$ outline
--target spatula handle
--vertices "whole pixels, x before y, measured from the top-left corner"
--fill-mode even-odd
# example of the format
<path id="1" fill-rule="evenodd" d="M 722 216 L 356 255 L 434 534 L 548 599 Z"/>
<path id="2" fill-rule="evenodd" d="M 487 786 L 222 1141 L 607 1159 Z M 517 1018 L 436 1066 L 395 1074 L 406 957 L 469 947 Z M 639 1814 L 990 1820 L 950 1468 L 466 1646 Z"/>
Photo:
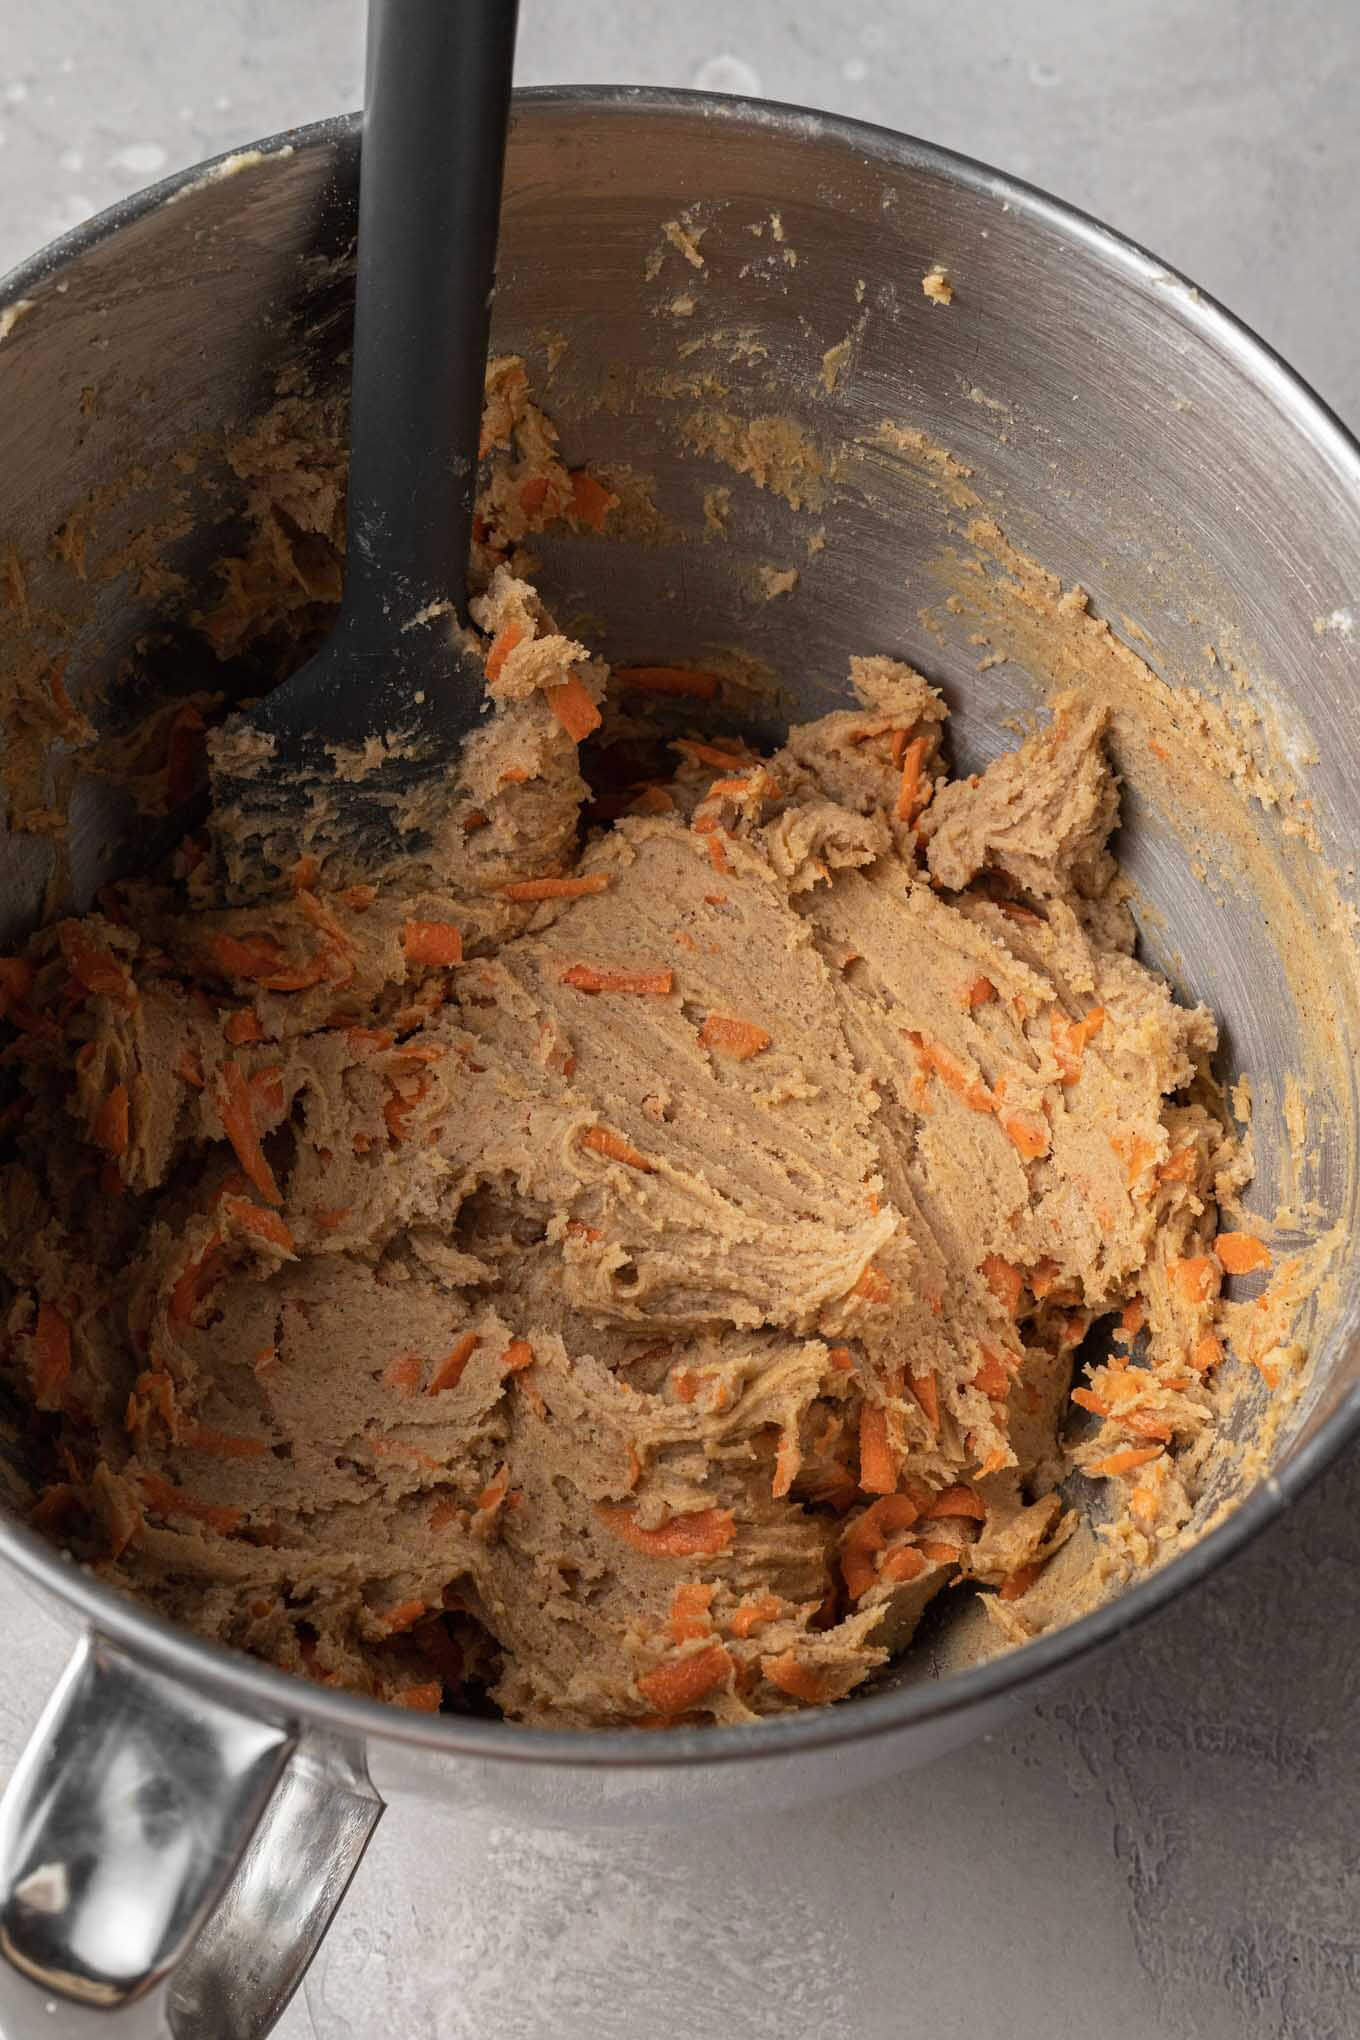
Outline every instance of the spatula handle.
<path id="1" fill-rule="evenodd" d="M 465 618 L 466 580 L 518 0 L 369 0 L 365 107 L 362 144 L 344 624 L 352 647 L 391 645 L 395 628 L 427 603 L 447 598 Z"/>

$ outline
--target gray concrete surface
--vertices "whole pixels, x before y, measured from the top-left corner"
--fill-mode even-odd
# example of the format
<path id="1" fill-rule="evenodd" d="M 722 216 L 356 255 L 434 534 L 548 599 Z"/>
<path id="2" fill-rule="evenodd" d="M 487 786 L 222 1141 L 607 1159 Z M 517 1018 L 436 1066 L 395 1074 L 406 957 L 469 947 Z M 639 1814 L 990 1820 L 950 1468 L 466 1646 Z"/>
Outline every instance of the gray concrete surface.
<path id="1" fill-rule="evenodd" d="M 670 1834 L 554 1834 L 391 1812 L 343 1916 L 282 2031 L 288 2040 L 754 2040 L 1271 2040 L 1353 2040 L 1360 2031 L 1360 1460 L 1352 1457 L 1244 1559 L 1005 1735 L 930 1770 L 806 1816 Z M 831 107 L 927 135 L 1030 177 L 1145 241 L 1248 319 L 1360 428 L 1360 290 L 1353 257 L 1360 238 L 1360 10 L 1353 0 L 958 0 L 952 6 L 885 0 L 607 5 L 592 0 L 525 0 L 521 73 L 527 81 L 628 79 L 747 91 Z M 188 8 L 171 0 L 0 0 L 0 267 L 132 188 L 203 155 L 355 103 L 360 73 L 356 0 L 225 0 Z M 0 1582 L 7 1676 L 0 1686 L 0 1772 L 10 1764 L 63 1657 L 62 1639 Z"/>

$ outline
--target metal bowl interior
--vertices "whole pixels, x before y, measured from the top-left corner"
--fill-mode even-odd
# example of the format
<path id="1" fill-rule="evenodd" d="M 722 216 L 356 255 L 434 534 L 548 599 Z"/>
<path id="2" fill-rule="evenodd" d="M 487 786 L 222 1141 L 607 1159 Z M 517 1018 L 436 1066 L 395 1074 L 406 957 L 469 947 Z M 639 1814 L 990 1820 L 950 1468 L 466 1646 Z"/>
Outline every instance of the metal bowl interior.
<path id="1" fill-rule="evenodd" d="M 1360 641 L 1345 606 L 1360 548 L 1360 455 L 1334 419 L 1249 333 L 1149 256 L 1029 188 L 920 143 L 818 114 L 696 95 L 584 89 L 520 94 L 508 173 L 495 346 L 521 353 L 571 455 L 630 479 L 627 534 L 544 545 L 544 590 L 616 659 L 699 658 L 739 646 L 770 670 L 748 719 L 763 730 L 844 702 L 850 652 L 904 656 L 945 688 L 958 763 L 970 770 L 1014 740 L 1006 723 L 1034 708 L 1035 678 L 1013 663 L 980 667 L 970 621 L 943 601 L 972 514 L 936 466 L 886 457 L 879 428 L 889 419 L 948 449 L 1017 547 L 1089 594 L 1095 611 L 1175 685 L 1215 697 L 1226 675 L 1202 650 L 1220 646 L 1291 769 L 1305 769 L 1312 843 L 1259 802 L 1241 810 L 1281 879 L 1271 899 L 1236 881 L 1239 837 L 1220 838 L 1133 778 L 1120 850 L 1142 902 L 1145 948 L 1224 1018 L 1230 1063 L 1258 1076 L 1255 1205 L 1270 1213 L 1289 1189 L 1354 1231 L 1360 993 L 1352 941 L 1330 917 L 1349 890 L 1360 779 Z M 0 684 L 21 742 L 24 661 L 62 656 L 71 692 L 103 729 L 132 723 L 154 684 L 190 688 L 215 669 L 193 615 L 245 503 L 225 447 L 286 388 L 322 399 L 345 388 L 358 127 L 340 120 L 300 131 L 143 194 L 59 243 L 10 279 L 0 365 L 0 551 L 11 562 Z M 957 1740 L 1001 1699 L 1049 1676 L 1206 1574 L 1272 1516 L 1360 1426 L 1360 1279 L 1346 1268 L 1316 1302 L 1311 1373 L 1259 1486 L 1193 1549 L 1097 1613 L 1006 1657 L 934 1679 L 929 1657 L 839 1708 L 728 1731 L 562 1736 L 472 1720 L 415 1718 L 310 1687 L 194 1640 L 80 1575 L 9 1516 L 0 1525 L 0 1553 L 44 1591 L 204 1689 L 427 1757 L 570 1771 L 729 1765 L 911 1732 Z M 701 451 L 712 416 L 790 421 L 809 457 L 758 480 Z M 40 913 L 54 865 L 50 840 L 16 833 L 0 841 L 0 935 L 10 941 Z M 75 775 L 70 860 L 82 892 L 105 871 L 125 808 L 107 783 Z M 1281 1073 L 1318 1066 L 1301 1188 Z M 1317 1063 L 1318 1015 L 1291 972 L 1297 942 L 1323 959 L 1330 1056 Z M 933 305 L 920 280 L 937 263 L 954 281 L 954 304 Z M 763 600 L 762 569 L 793 567 L 792 591 Z"/>

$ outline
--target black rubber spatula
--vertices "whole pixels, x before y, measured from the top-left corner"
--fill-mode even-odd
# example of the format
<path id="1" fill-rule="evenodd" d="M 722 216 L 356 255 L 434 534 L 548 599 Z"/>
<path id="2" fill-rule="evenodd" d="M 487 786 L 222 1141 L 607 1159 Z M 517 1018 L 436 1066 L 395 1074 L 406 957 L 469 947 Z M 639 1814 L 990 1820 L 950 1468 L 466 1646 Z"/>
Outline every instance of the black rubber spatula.
<path id="1" fill-rule="evenodd" d="M 483 676 L 480 661 L 465 648 L 467 572 L 518 0 L 369 0 L 366 86 L 361 158 L 346 559 L 341 609 L 319 653 L 280 687 L 227 725 L 215 750 L 211 791 L 230 889 L 237 897 L 271 890 L 302 855 L 353 870 L 420 847 L 423 791 L 452 775 L 462 740 L 481 713 Z M 378 762 L 354 776 L 364 756 Z"/>

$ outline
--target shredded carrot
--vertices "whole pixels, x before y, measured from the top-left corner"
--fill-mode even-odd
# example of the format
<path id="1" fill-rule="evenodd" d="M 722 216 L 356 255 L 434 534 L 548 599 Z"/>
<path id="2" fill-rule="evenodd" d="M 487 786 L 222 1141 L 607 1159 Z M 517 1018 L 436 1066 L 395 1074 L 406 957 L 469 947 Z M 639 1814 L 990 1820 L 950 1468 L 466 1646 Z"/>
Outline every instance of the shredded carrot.
<path id="1" fill-rule="evenodd" d="M 61 1408 L 62 1396 L 71 1373 L 71 1336 L 66 1317 L 52 1304 L 42 1300 L 38 1307 L 30 1359 L 35 1402 L 40 1409 L 54 1410 Z"/>
<path id="2" fill-rule="evenodd" d="M 711 1584 L 695 1582 L 678 1585 L 674 1590 L 666 1626 L 673 1641 L 679 1644 L 710 1633 L 712 1626 L 709 1611 L 715 1589 Z"/>
<path id="3" fill-rule="evenodd" d="M 903 757 L 901 776 L 895 806 L 895 818 L 900 822 L 909 823 L 916 813 L 920 792 L 922 771 L 927 745 L 926 737 L 917 737 L 906 747 Z"/>
<path id="4" fill-rule="evenodd" d="M 247 1459 L 263 1457 L 269 1450 L 268 1441 L 261 1437 L 242 1435 L 194 1425 L 185 1433 L 181 1441 L 187 1448 L 203 1451 L 222 1458 Z"/>
<path id="5" fill-rule="evenodd" d="M 404 1089 L 393 1085 L 383 1107 L 383 1117 L 391 1138 L 399 1143 L 407 1137 L 409 1116 L 429 1091 L 429 1078 L 411 1076 L 403 1080 Z"/>
<path id="6" fill-rule="evenodd" d="M 655 1164 L 618 1134 L 603 1126 L 592 1126 L 582 1134 L 582 1145 L 610 1160 L 649 1174 L 655 1172 Z"/>
<path id="7" fill-rule="evenodd" d="M 812 1669 L 801 1662 L 791 1649 L 777 1656 L 762 1658 L 761 1667 L 765 1679 L 787 1695 L 805 1704 L 822 1705 L 833 1696 L 829 1687 Z"/>
<path id="8" fill-rule="evenodd" d="M 1027 1593 L 1037 1580 L 1047 1563 L 1047 1559 L 1036 1559 L 1020 1567 L 1008 1576 L 1000 1585 L 998 1597 L 1003 1602 L 1013 1601 Z"/>
<path id="9" fill-rule="evenodd" d="M 940 1413 L 937 1381 L 934 1373 L 924 1372 L 918 1373 L 908 1372 L 906 1382 L 932 1429 L 938 1430 Z"/>
<path id="10" fill-rule="evenodd" d="M 842 1541 L 840 1562 L 848 1593 L 857 1601 L 873 1585 L 877 1577 L 877 1557 L 892 1534 L 908 1528 L 918 1520 L 919 1510 L 915 1501 L 904 1493 L 896 1492 L 881 1498 L 868 1506 L 846 1532 Z"/>
<path id="11" fill-rule="evenodd" d="M 726 1626 L 732 1635 L 741 1639 L 749 1638 L 756 1630 L 777 1619 L 783 1611 L 784 1603 L 774 1594 L 768 1591 L 742 1601 L 733 1612 Z"/>
<path id="12" fill-rule="evenodd" d="M 272 1245 L 291 1255 L 296 1251 L 293 1235 L 284 1221 L 275 1211 L 263 1209 L 244 1198 L 230 1195 L 223 1199 L 223 1208 L 247 1233 Z"/>
<path id="13" fill-rule="evenodd" d="M 423 1381 L 424 1365 L 419 1355 L 412 1353 L 397 1355 L 386 1367 L 382 1376 L 384 1385 L 407 1394 L 413 1393 L 420 1389 Z"/>
<path id="14" fill-rule="evenodd" d="M 494 683 L 499 677 L 509 656 L 528 634 L 523 626 L 512 622 L 501 630 L 492 641 L 485 658 L 485 670 L 487 681 Z"/>
<path id="15" fill-rule="evenodd" d="M 1203 1255 L 1183 1258 L 1174 1263 L 1171 1271 L 1174 1284 L 1184 1299 L 1192 1304 L 1203 1304 L 1218 1295 L 1221 1279 L 1219 1267 L 1211 1257 Z"/>
<path id="16" fill-rule="evenodd" d="M 1050 1145 L 1050 1135 L 1047 1123 L 1034 1115 L 1018 1113 L 1001 1116 L 1000 1122 L 1004 1132 L 1025 1159 L 1039 1159 L 1047 1153 Z"/>
<path id="17" fill-rule="evenodd" d="M 444 1690 L 440 1681 L 430 1681 L 405 1688 L 390 1695 L 390 1703 L 406 1710 L 432 1713 L 440 1711 Z"/>
<path id="18" fill-rule="evenodd" d="M 517 1373 L 534 1364 L 535 1357 L 534 1350 L 530 1342 L 524 1339 L 515 1339 L 508 1344 L 502 1359 L 502 1370 L 507 1373 Z"/>
<path id="19" fill-rule="evenodd" d="M 468 1360 L 479 1343 L 479 1335 L 469 1332 L 461 1336 L 445 1359 L 438 1366 L 429 1384 L 429 1393 L 437 1393 L 455 1388 L 461 1379 Z"/>
<path id="20" fill-rule="evenodd" d="M 310 891 L 316 887 L 321 877 L 321 867 L 316 857 L 306 853 L 296 861 L 288 872 L 288 882 L 292 892 Z"/>
<path id="21" fill-rule="evenodd" d="M 423 1619 L 427 1611 L 427 1604 L 422 1600 L 413 1598 L 396 1604 L 384 1612 L 383 1619 L 384 1632 L 389 1636 L 407 1632 Z"/>
<path id="22" fill-rule="evenodd" d="M 885 1410 L 882 1406 L 866 1402 L 861 1408 L 859 1428 L 860 1487 L 867 1492 L 883 1495 L 891 1494 L 897 1486 L 898 1466 L 889 1442 Z"/>
<path id="23" fill-rule="evenodd" d="M 998 997 L 997 986 L 987 977 L 983 975 L 974 979 L 966 989 L 965 1002 L 968 1009 L 972 1010 Z"/>
<path id="24" fill-rule="evenodd" d="M 719 677 L 710 672 L 673 667 L 641 665 L 614 669 L 614 677 L 625 691 L 657 695 L 712 700 L 719 691 Z"/>
<path id="25" fill-rule="evenodd" d="M 855 1363 L 850 1349 L 843 1345 L 830 1348 L 828 1356 L 831 1365 L 838 1372 L 853 1372 Z"/>
<path id="26" fill-rule="evenodd" d="M 183 1516 L 199 1522 L 221 1534 L 230 1535 L 245 1521 L 245 1510 L 234 1506 L 204 1503 L 186 1494 L 159 1474 L 148 1472 L 140 1475 L 140 1485 L 147 1503 L 156 1513 L 166 1517 Z"/>
<path id="27" fill-rule="evenodd" d="M 1146 1320 L 1146 1308 L 1141 1299 L 1136 1298 L 1123 1308 L 1121 1315 L 1121 1330 L 1129 1338 L 1135 1337 L 1141 1330 Z"/>
<path id="28" fill-rule="evenodd" d="M 892 1282 L 871 1262 L 866 1265 L 849 1293 L 875 1304 L 884 1304 L 891 1300 L 894 1292 Z"/>
<path id="29" fill-rule="evenodd" d="M 973 1110 L 989 1112 L 996 1108 L 995 1097 L 980 1075 L 958 1059 L 943 1045 L 911 1030 L 909 1037 L 924 1068 L 932 1071 Z"/>
<path id="30" fill-rule="evenodd" d="M 1079 1387 L 1070 1392 L 1072 1402 L 1085 1409 L 1104 1418 L 1111 1414 L 1110 1405 L 1089 1388 Z"/>
<path id="31" fill-rule="evenodd" d="M 223 1256 L 218 1248 L 210 1247 L 201 1254 L 189 1260 L 172 1286 L 168 1307 L 170 1322 L 181 1327 L 191 1324 L 198 1303 L 220 1274 Z"/>
<path id="32" fill-rule="evenodd" d="M 913 1545 L 902 1545 L 887 1553 L 880 1565 L 878 1575 L 880 1580 L 893 1584 L 902 1584 L 918 1577 L 926 1569 L 927 1561 L 925 1554 Z"/>
<path id="33" fill-rule="evenodd" d="M 632 801 L 627 811 L 631 814 L 657 814 L 674 812 L 676 804 L 670 793 L 662 786 L 653 784 L 643 787 Z"/>
<path id="34" fill-rule="evenodd" d="M 196 1046 L 191 1042 L 185 1044 L 180 1050 L 174 1065 L 175 1072 L 185 1084 L 192 1088 L 202 1090 L 205 1080 L 200 1054 Z"/>
<path id="35" fill-rule="evenodd" d="M 746 1061 L 761 1053 L 771 1045 L 772 1036 L 757 1024 L 739 1018 L 710 1014 L 702 1024 L 699 1034 L 700 1046 L 734 1060 Z"/>
<path id="36" fill-rule="evenodd" d="M 1011 1377 L 1002 1355 L 984 1342 L 979 1342 L 983 1357 L 982 1362 L 972 1376 L 972 1383 L 991 1399 L 1000 1400 L 1008 1395 L 1011 1383 Z"/>
<path id="37" fill-rule="evenodd" d="M 973 1488 L 957 1482 L 932 1495 L 921 1511 L 923 1517 L 930 1520 L 956 1517 L 984 1521 L 986 1516 L 986 1504 Z"/>
<path id="38" fill-rule="evenodd" d="M 1273 1257 L 1265 1243 L 1255 1236 L 1244 1232 L 1221 1232 L 1215 1242 L 1215 1252 L 1225 1271 L 1232 1275 L 1241 1275 L 1269 1267 Z"/>
<path id="39" fill-rule="evenodd" d="M 107 1154 L 116 1159 L 126 1154 L 129 1143 L 129 1094 L 126 1084 L 119 1083 L 114 1085 L 101 1103 L 95 1118 L 93 1130 L 95 1141 Z"/>
<path id="40" fill-rule="evenodd" d="M 13 1006 L 25 1004 L 31 998 L 35 982 L 35 969 L 27 959 L 16 957 L 0 957 L 0 1010 L 7 1014 Z"/>
<path id="41" fill-rule="evenodd" d="M 623 993 L 641 996 L 667 996 L 673 991 L 674 975 L 671 969 L 637 972 L 597 968 L 578 962 L 559 973 L 559 981 L 587 994 L 607 992 Z"/>
<path id="42" fill-rule="evenodd" d="M 754 761 L 743 748 L 729 749 L 710 742 L 693 739 L 676 739 L 672 746 L 693 762 L 710 765 L 721 771 L 747 770 Z"/>
<path id="43" fill-rule="evenodd" d="M 1121 1449 L 1090 1465 L 1088 1471 L 1097 1475 L 1112 1477 L 1123 1475 L 1161 1456 L 1161 1446 L 1152 1445 L 1148 1447 Z"/>
<path id="44" fill-rule="evenodd" d="M 1198 1154 L 1192 1143 L 1177 1150 L 1159 1167 L 1156 1172 L 1159 1183 L 1178 1182 L 1192 1183 L 1198 1173 Z"/>
<path id="45" fill-rule="evenodd" d="M 520 484 L 517 492 L 521 510 L 527 515 L 534 515 L 542 508 L 548 494 L 549 482 L 548 476 L 540 474 L 528 477 Z"/>
<path id="46" fill-rule="evenodd" d="M 594 873 L 572 877 L 542 877 L 510 882 L 499 889 L 510 901 L 526 903 L 548 900 L 569 899 L 599 894 L 608 889 L 613 881 L 611 873 Z"/>
<path id="47" fill-rule="evenodd" d="M 209 958 L 221 976 L 259 982 L 266 989 L 283 992 L 307 989 L 321 982 L 326 968 L 324 958 L 313 958 L 308 964 L 294 965 L 280 943 L 271 936 L 259 934 L 238 937 L 225 933 L 216 933 L 205 945 Z"/>
<path id="48" fill-rule="evenodd" d="M 729 1680 L 733 1670 L 733 1661 L 722 1644 L 714 1643 L 701 1651 L 658 1667 L 637 1679 L 638 1690 L 656 1711 L 664 1715 L 674 1715 L 686 1711 Z"/>
<path id="49" fill-rule="evenodd" d="M 645 1529 L 638 1524 L 633 1509 L 625 1505 L 598 1503 L 595 1510 L 608 1528 L 634 1548 L 650 1556 L 667 1557 L 715 1556 L 731 1544 L 735 1533 L 734 1516 L 732 1510 L 716 1508 L 674 1515 L 655 1528 Z"/>
<path id="50" fill-rule="evenodd" d="M 313 1220 L 320 1229 L 329 1232 L 337 1231 L 346 1222 L 354 1207 L 347 1205 L 340 1207 L 314 1207 L 311 1214 Z"/>
<path id="51" fill-rule="evenodd" d="M 726 850 L 720 837 L 716 834 L 710 834 L 706 839 L 706 848 L 713 870 L 720 875 L 726 874 L 728 868 Z"/>
<path id="52" fill-rule="evenodd" d="M 571 740 L 579 743 L 601 725 L 602 717 L 598 708 L 578 675 L 570 671 L 565 681 L 545 690 L 545 699 L 554 717 Z"/>
<path id="53" fill-rule="evenodd" d="M 617 506 L 619 499 L 597 479 L 584 470 L 571 472 L 571 513 L 577 520 L 596 532 L 601 532 L 610 511 Z"/>
<path id="54" fill-rule="evenodd" d="M 990 1252 L 981 1261 L 981 1270 L 989 1287 L 1010 1316 L 1014 1317 L 1018 1312 L 1024 1285 L 1024 1277 L 1019 1267 Z"/>
<path id="55" fill-rule="evenodd" d="M 257 1015 L 250 1008 L 242 1008 L 228 1015 L 223 1025 L 223 1034 L 227 1041 L 234 1046 L 258 1042 L 265 1038 L 265 1030 Z"/>
<path id="56" fill-rule="evenodd" d="M 1104 1025 L 1106 1014 L 1103 1007 L 1091 1007 L 1080 1021 L 1070 1022 L 1055 1005 L 1050 1015 L 1050 1037 L 1061 1080 L 1064 1085 L 1075 1083 L 1080 1076 L 1085 1048 Z"/>
<path id="57" fill-rule="evenodd" d="M 136 991 L 129 973 L 115 956 L 92 939 L 88 931 L 79 921 L 67 920 L 59 924 L 58 935 L 63 955 L 72 975 L 83 990 L 92 996 L 102 996 L 125 1008 L 130 1008 L 136 1001 Z"/>
<path id="58" fill-rule="evenodd" d="M 283 1201 L 271 1168 L 264 1155 L 255 1121 L 251 1090 L 240 1063 L 230 1059 L 222 1065 L 218 1108 L 224 1131 L 246 1176 L 267 1203 L 276 1207 Z"/>
<path id="59" fill-rule="evenodd" d="M 1206 1332 L 1197 1340 L 1193 1354 L 1192 1364 L 1198 1372 L 1206 1372 L 1222 1363 L 1224 1356 L 1223 1346 L 1218 1338 L 1211 1332 Z"/>
<path id="60" fill-rule="evenodd" d="M 450 923 L 408 919 L 403 928 L 403 952 L 408 963 L 433 968 L 448 968 L 462 961 L 462 938 L 460 929 Z"/>

